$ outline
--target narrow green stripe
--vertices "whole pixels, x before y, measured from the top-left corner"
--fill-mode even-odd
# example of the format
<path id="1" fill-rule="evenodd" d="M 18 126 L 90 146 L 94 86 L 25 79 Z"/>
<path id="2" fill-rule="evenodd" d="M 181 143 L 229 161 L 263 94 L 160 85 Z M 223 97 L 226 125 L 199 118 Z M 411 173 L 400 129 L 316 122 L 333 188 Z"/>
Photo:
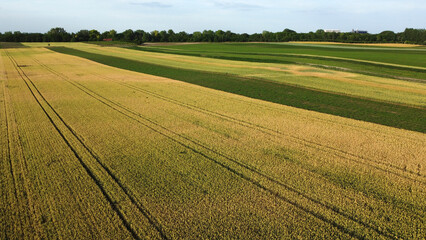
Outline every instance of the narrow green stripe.
<path id="1" fill-rule="evenodd" d="M 421 132 L 426 132 L 426 110 L 422 108 L 418 108 L 383 102 L 324 92 L 258 79 L 240 77 L 234 75 L 183 69 L 159 65 L 117 57 L 91 53 L 79 50 L 63 47 L 54 47 L 48 48 L 56 52 L 72 55 L 84 58 L 107 65 L 128 70 L 174 79 L 214 89 L 281 104 L 315 111 L 384 125 L 399 128 Z"/>
<path id="2" fill-rule="evenodd" d="M 217 59 L 243 61 L 251 62 L 268 63 L 294 64 L 314 66 L 329 69 L 337 69 L 342 71 L 365 74 L 366 75 L 391 78 L 395 79 L 419 82 L 425 82 L 426 74 L 426 70 L 401 66 L 396 66 L 378 63 L 360 61 L 355 59 L 337 59 L 328 57 L 316 56 L 309 56 L 281 53 L 270 54 L 266 53 L 223 52 L 217 51 L 191 51 L 172 49 L 169 50 L 152 47 L 137 47 L 125 47 L 129 49 L 141 51 L 163 53 L 190 56 L 203 57 Z"/>

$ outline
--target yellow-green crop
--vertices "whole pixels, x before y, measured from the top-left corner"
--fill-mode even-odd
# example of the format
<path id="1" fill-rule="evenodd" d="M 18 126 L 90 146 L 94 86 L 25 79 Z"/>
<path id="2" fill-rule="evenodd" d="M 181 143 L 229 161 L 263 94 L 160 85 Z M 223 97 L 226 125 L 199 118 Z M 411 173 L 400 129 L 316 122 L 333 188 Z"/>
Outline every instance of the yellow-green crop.
<path id="1" fill-rule="evenodd" d="M 197 239 L 202 238 L 225 239 L 392 239 L 396 238 L 417 239 L 425 236 L 426 201 L 425 184 L 426 134 L 295 108 L 202 87 L 171 79 L 133 72 L 103 65 L 81 58 L 57 53 L 43 48 L 0 49 L 0 134 L 1 138 L 0 239 L 62 238 L 83 239 Z"/>

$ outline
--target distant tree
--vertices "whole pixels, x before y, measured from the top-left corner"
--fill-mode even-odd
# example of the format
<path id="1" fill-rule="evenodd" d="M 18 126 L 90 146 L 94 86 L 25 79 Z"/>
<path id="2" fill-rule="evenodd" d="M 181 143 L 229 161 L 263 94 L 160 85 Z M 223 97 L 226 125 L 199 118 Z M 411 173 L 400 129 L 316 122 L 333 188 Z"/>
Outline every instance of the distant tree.
<path id="1" fill-rule="evenodd" d="M 229 30 L 228 30 L 224 33 L 223 34 L 223 41 L 235 41 L 235 36 L 237 35 Z M 242 39 L 245 38 L 246 38 L 246 42 L 248 38 L 247 35 L 247 34 L 242 34 Z"/>
<path id="2" fill-rule="evenodd" d="M 197 31 L 193 33 L 191 39 L 192 42 L 199 42 L 203 41 L 203 34 L 201 32 Z"/>
<path id="3" fill-rule="evenodd" d="M 167 32 L 167 38 L 168 40 L 166 41 L 171 42 L 178 42 L 177 37 L 175 33 L 172 29 L 169 29 Z"/>
<path id="4" fill-rule="evenodd" d="M 46 33 L 45 38 L 46 41 L 55 42 L 65 42 L 70 41 L 71 37 L 70 34 L 65 31 L 64 28 L 56 27 L 57 28 L 53 28 Z"/>
<path id="5" fill-rule="evenodd" d="M 85 41 L 89 41 L 90 37 L 90 35 L 88 30 L 81 30 L 75 34 L 75 37 L 76 41 L 80 41 L 78 42 Z"/>
<path id="6" fill-rule="evenodd" d="M 15 42 L 19 42 L 23 41 L 23 34 L 19 31 L 15 31 L 13 34 L 13 41 Z"/>
<path id="7" fill-rule="evenodd" d="M 338 37 L 338 40 L 341 42 L 346 42 L 347 40 L 347 34 L 345 33 L 340 33 Z"/>
<path id="8" fill-rule="evenodd" d="M 403 36 L 404 42 L 409 43 L 423 44 L 426 45 L 426 30 L 424 29 L 420 29 L 406 28 L 402 36 Z"/>
<path id="9" fill-rule="evenodd" d="M 176 41 L 179 42 L 186 42 L 190 40 L 190 38 L 188 34 L 184 31 L 182 31 L 177 34 L 176 35 Z"/>
<path id="10" fill-rule="evenodd" d="M 101 33 L 100 37 L 103 41 L 103 39 L 107 39 L 108 37 L 109 31 L 103 31 L 105 32 Z"/>
<path id="11" fill-rule="evenodd" d="M 151 32 L 151 41 L 155 42 L 159 42 L 160 38 L 159 33 L 159 31 L 155 30 Z"/>
<path id="12" fill-rule="evenodd" d="M 142 38 L 142 42 L 151 42 L 152 40 L 150 33 L 146 32 L 144 32 Z"/>
<path id="13" fill-rule="evenodd" d="M 123 40 L 127 42 L 133 42 L 135 40 L 135 36 L 133 30 L 129 29 L 127 30 L 126 30 L 122 33 L 123 35 Z"/>
<path id="14" fill-rule="evenodd" d="M 396 34 L 392 31 L 384 31 L 377 35 L 377 38 L 376 38 L 378 42 L 395 42 L 396 38 Z"/>
<path id="15" fill-rule="evenodd" d="M 143 42 L 143 37 L 145 33 L 143 30 L 136 30 L 134 33 L 134 38 L 136 43 L 138 44 L 142 44 L 144 41 Z"/>
<path id="16" fill-rule="evenodd" d="M 101 34 L 96 30 L 81 30 L 76 33 L 67 33 L 63 28 L 57 27 L 50 29 L 46 34 L 38 33 L 23 33 L 19 31 L 0 33 L 0 41 L 16 42 L 20 42 L 24 41 L 28 42 L 55 41 L 98 41 L 107 38 L 132 42 L 140 44 L 144 42 L 203 42 L 224 42 L 228 41 L 239 42 L 245 42 L 262 41 L 266 42 L 279 41 L 283 42 L 290 41 L 326 41 L 349 42 L 367 42 L 371 43 L 380 42 L 394 42 L 422 44 L 426 45 L 426 29 L 419 29 L 407 28 L 404 32 L 396 33 L 389 31 L 384 31 L 379 34 L 370 34 L 325 32 L 324 30 L 320 29 L 315 32 L 303 33 L 298 33 L 293 30 L 287 28 L 280 32 L 275 32 L 263 31 L 262 33 L 246 34 L 248 33 L 238 34 L 234 33 L 229 30 L 225 32 L 221 30 L 214 31 L 210 30 L 205 30 L 202 32 L 197 31 L 191 34 L 184 32 L 175 33 L 172 29 L 160 31 L 145 32 L 141 30 L 134 31 L 130 29 L 118 34 L 115 30 L 106 31 Z"/>
<path id="17" fill-rule="evenodd" d="M 316 37 L 314 32 L 310 31 L 306 36 L 306 39 L 304 40 L 311 41 L 315 40 Z"/>
<path id="18" fill-rule="evenodd" d="M 215 35 L 213 31 L 211 30 L 204 30 L 202 36 L 203 34 L 203 41 L 206 42 L 214 42 L 214 39 Z"/>
<path id="19" fill-rule="evenodd" d="M 245 42 L 249 41 L 249 39 L 250 35 L 246 33 L 244 33 L 238 36 L 238 40 L 234 38 L 238 35 L 233 33 L 232 32 L 230 39 L 228 40 L 226 41 L 230 41 L 229 40 L 232 41 Z"/>
<path id="20" fill-rule="evenodd" d="M 108 36 L 107 34 L 107 38 L 109 38 L 115 40 L 117 33 L 117 31 L 113 29 L 111 31 L 110 29 Z"/>
<path id="21" fill-rule="evenodd" d="M 315 40 L 319 41 L 323 41 L 327 40 L 326 37 L 325 31 L 322 29 L 318 29 L 315 33 Z"/>
<path id="22" fill-rule="evenodd" d="M 10 31 L 8 31 L 4 33 L 3 37 L 3 41 L 8 42 L 12 42 L 14 41 L 14 37 L 12 32 Z"/>
<path id="23" fill-rule="evenodd" d="M 167 32 L 163 30 L 164 31 L 160 31 L 159 34 L 159 41 L 162 42 L 167 42 L 169 41 L 168 37 L 169 39 L 169 36 Z"/>
<path id="24" fill-rule="evenodd" d="M 293 30 L 287 28 L 282 31 L 282 39 L 281 37 L 280 41 L 288 42 L 289 41 L 296 41 L 297 39 L 297 33 Z"/>
<path id="25" fill-rule="evenodd" d="M 277 41 L 274 33 L 264 30 L 262 33 L 262 37 L 263 41 L 268 42 Z"/>
<path id="26" fill-rule="evenodd" d="M 101 34 L 96 30 L 90 30 L 89 33 L 89 41 L 98 41 L 102 40 L 101 38 Z"/>
<path id="27" fill-rule="evenodd" d="M 225 40 L 224 38 L 225 32 L 221 30 L 217 30 L 215 33 L 214 38 L 214 42 L 224 42 Z"/>
<path id="28" fill-rule="evenodd" d="M 43 41 L 43 37 L 44 35 L 40 33 L 24 33 L 22 38 L 21 41 L 28 42 L 41 42 Z"/>
<path id="29" fill-rule="evenodd" d="M 339 35 L 339 33 L 335 32 L 326 32 L 324 33 L 325 37 L 325 40 L 328 41 L 335 42 L 337 39 Z"/>
<path id="30" fill-rule="evenodd" d="M 248 41 L 253 42 L 258 42 L 263 41 L 263 37 L 262 34 L 256 33 L 252 34 L 251 34 Z"/>

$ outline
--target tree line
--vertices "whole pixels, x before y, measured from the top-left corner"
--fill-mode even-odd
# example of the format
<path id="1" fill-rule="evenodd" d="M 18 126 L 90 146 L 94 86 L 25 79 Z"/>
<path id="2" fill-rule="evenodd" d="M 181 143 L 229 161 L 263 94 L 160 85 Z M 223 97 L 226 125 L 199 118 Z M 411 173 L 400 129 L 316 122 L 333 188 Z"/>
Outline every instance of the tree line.
<path id="1" fill-rule="evenodd" d="M 180 32 L 176 33 L 172 30 L 164 31 L 154 31 L 148 32 L 141 30 L 134 31 L 130 29 L 120 33 L 114 30 L 106 31 L 102 33 L 96 30 L 81 30 L 75 33 L 69 33 L 62 28 L 59 27 L 50 29 L 47 33 L 23 33 L 19 31 L 0 33 L 0 42 L 76 42 L 112 40 L 130 42 L 140 44 L 147 42 L 277 42 L 300 41 L 320 41 L 350 43 L 405 43 L 426 45 L 426 29 L 419 29 L 407 28 L 404 32 L 396 33 L 392 31 L 384 31 L 378 34 L 361 33 L 351 32 L 326 32 L 320 29 L 315 32 L 303 33 L 299 33 L 290 29 L 286 29 L 280 32 L 274 32 L 264 31 L 260 33 L 249 34 L 245 33 L 240 34 L 221 30 L 214 31 L 210 30 L 198 31 L 192 33 Z"/>

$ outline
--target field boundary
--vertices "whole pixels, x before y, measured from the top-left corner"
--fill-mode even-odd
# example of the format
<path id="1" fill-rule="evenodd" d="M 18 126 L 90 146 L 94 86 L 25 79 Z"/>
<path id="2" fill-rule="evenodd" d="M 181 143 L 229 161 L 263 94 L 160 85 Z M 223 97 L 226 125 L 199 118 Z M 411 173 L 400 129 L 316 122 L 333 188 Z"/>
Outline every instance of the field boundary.
<path id="1" fill-rule="evenodd" d="M 157 65 L 139 61 L 105 55 L 91 53 L 79 50 L 62 47 L 58 48 L 50 48 L 50 50 L 61 53 L 80 57 L 103 64 L 124 69 L 178 80 L 205 87 L 267 101 L 300 108 L 374 123 L 426 133 L 426 127 L 423 123 L 422 116 L 426 116 L 426 109 L 419 107 L 413 107 L 361 98 L 326 92 L 254 78 L 245 78 L 229 74 L 220 74 L 216 73 L 175 68 Z"/>
<path id="2" fill-rule="evenodd" d="M 127 49 L 158 53 L 180 55 L 185 56 L 202 57 L 206 58 L 227 60 L 242 61 L 260 63 L 270 63 L 293 64 L 304 66 L 310 66 L 324 69 L 328 69 L 341 71 L 362 74 L 371 76 L 382 77 L 406 81 L 425 83 L 425 79 L 409 77 L 397 76 L 389 74 L 354 69 L 343 67 L 321 64 L 307 63 L 294 61 L 273 59 L 269 60 L 258 58 L 247 58 L 235 56 L 212 56 L 207 54 L 211 52 L 203 51 L 196 51 L 184 50 L 187 52 L 180 52 L 176 49 L 172 49 L 155 47 L 124 47 Z M 256 53 L 240 52 L 236 53 L 232 52 L 217 52 L 216 50 L 215 54 L 219 53 L 230 54 L 237 54 L 251 56 L 263 56 L 286 57 L 292 57 L 309 59 L 338 61 L 358 64 L 368 66 L 383 67 L 389 69 L 394 69 L 424 73 L 426 73 L 426 68 L 414 66 L 410 66 L 362 60 L 343 58 L 328 56 L 324 56 L 304 54 L 276 53 L 278 54 L 264 53 Z"/>

